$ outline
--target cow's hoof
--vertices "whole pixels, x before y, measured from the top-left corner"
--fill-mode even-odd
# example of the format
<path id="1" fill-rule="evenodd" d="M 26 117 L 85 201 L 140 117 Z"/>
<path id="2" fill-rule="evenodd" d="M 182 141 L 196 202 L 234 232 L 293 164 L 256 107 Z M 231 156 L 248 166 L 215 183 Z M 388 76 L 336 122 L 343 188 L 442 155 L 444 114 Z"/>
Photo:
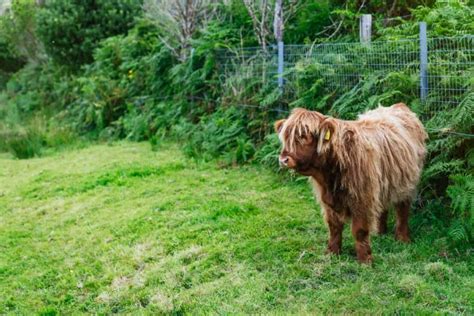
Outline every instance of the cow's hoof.
<path id="1" fill-rule="evenodd" d="M 325 254 L 331 255 L 330 254 L 336 255 L 340 255 L 341 253 L 341 248 L 337 246 L 328 246 L 325 252 Z"/>
<path id="2" fill-rule="evenodd" d="M 324 252 L 328 255 L 332 254 L 333 255 L 340 255 L 341 253 L 341 246 L 336 243 L 330 244 L 332 243 L 328 243 L 328 247 L 326 248 L 326 252 Z"/>
<path id="3" fill-rule="evenodd" d="M 373 261 L 372 255 L 365 255 L 367 256 L 359 257 L 358 258 L 358 262 L 362 264 L 364 264 L 371 265 Z"/>

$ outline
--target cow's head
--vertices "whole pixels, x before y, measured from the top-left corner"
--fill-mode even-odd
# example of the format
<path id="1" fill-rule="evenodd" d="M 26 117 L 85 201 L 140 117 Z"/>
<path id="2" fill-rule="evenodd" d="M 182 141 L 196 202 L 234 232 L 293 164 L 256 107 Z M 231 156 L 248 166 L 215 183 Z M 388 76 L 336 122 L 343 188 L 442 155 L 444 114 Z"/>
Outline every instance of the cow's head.
<path id="1" fill-rule="evenodd" d="M 275 129 L 283 146 L 279 158 L 280 166 L 289 168 L 306 175 L 314 168 L 320 168 L 325 162 L 325 154 L 328 150 L 330 146 L 332 138 L 335 132 L 336 126 L 334 119 L 325 116 L 318 112 L 308 110 L 300 108 L 295 108 L 288 118 L 275 122 Z"/>

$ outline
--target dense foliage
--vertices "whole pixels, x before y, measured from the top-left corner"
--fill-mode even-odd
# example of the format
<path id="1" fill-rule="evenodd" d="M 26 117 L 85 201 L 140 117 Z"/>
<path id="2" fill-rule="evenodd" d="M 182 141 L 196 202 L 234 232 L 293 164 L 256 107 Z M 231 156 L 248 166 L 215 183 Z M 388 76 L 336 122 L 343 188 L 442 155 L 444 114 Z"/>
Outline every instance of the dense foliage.
<path id="1" fill-rule="evenodd" d="M 0 66 L 1 64 L 0 73 L 0 88 L 4 87 L 10 75 L 14 72 L 20 70 L 24 66 L 25 62 L 22 58 L 17 55 L 14 49 L 9 42 L 0 37 Z"/>
<path id="2" fill-rule="evenodd" d="M 41 46 L 35 35 L 36 21 L 34 11 L 34 0 L 19 0 L 13 2 L 10 10 L 0 16 L 0 88 L 4 87 L 5 84 L 10 75 L 23 67 L 27 61 L 35 63 L 41 53 Z"/>
<path id="3" fill-rule="evenodd" d="M 38 155 L 46 148 L 64 144 L 77 135 L 84 135 L 93 139 L 111 139 L 150 140 L 155 146 L 163 137 L 173 137 L 181 141 L 186 154 L 197 159 L 216 159 L 226 165 L 253 161 L 277 169 L 278 140 L 272 132 L 272 122 L 283 114 L 277 110 L 286 110 L 298 106 L 304 106 L 342 118 L 353 119 L 358 113 L 381 104 L 388 105 L 402 100 L 425 118 L 426 110 L 430 111 L 426 125 L 430 132 L 429 155 L 416 205 L 432 220 L 430 224 L 442 227 L 451 222 L 446 236 L 454 245 L 473 240 L 474 227 L 473 178 L 474 164 L 473 141 L 474 125 L 474 94 L 472 81 L 459 83 L 467 93 L 458 96 L 458 107 L 433 108 L 430 100 L 424 105 L 419 98 L 418 76 L 410 68 L 388 71 L 366 67 L 364 58 L 376 49 L 377 40 L 397 40 L 417 37 L 419 20 L 426 20 L 432 37 L 474 34 L 473 9 L 461 1 L 426 3 L 422 7 L 418 1 L 401 1 L 385 13 L 383 1 L 373 1 L 366 7 L 356 6 L 353 2 L 303 1 L 297 11 L 288 18 L 284 39 L 293 43 L 319 43 L 331 40 L 346 41 L 357 37 L 357 17 L 362 13 L 374 13 L 376 38 L 373 47 L 353 46 L 351 56 L 330 52 L 319 58 L 297 60 L 294 67 L 287 70 L 288 81 L 285 93 L 276 88 L 274 79 L 262 65 L 234 58 L 236 71 L 224 72 L 218 49 L 225 48 L 239 56 L 240 46 L 257 45 L 251 20 L 243 3 L 237 0 L 214 6 L 216 16 L 194 33 L 186 59 L 180 60 L 162 39 L 166 31 L 144 18 L 139 18 L 140 7 L 136 1 L 52 1 L 36 12 L 38 21 L 37 31 L 50 58 L 38 65 L 30 64 L 15 74 L 0 95 L 0 132 L 3 136 L 0 149 L 9 150 L 22 159 Z M 357 80 L 346 82 L 348 90 L 331 87 L 332 75 L 342 70 L 361 74 Z M 16 58 L 13 44 L 0 38 L 0 45 L 10 45 L 0 58 Z M 440 57 L 439 65 L 463 60 L 464 56 L 460 54 Z M 388 54 L 371 61 L 375 64 L 388 64 L 393 56 Z M 435 84 L 448 87 L 454 82 L 440 81 Z M 432 72 L 446 73 L 447 69 L 438 68 Z M 392 18 L 398 15 L 409 15 L 404 18 Z"/>
<path id="4" fill-rule="evenodd" d="M 79 66 L 92 61 L 93 51 L 101 40 L 114 35 L 125 33 L 133 24 L 135 17 L 137 17 L 141 11 L 141 1 L 131 0 L 75 0 L 71 1 L 53 0 L 48 3 L 47 8 L 39 12 L 38 17 L 38 26 L 37 31 L 50 57 L 60 64 L 68 65 L 74 68 L 78 68 Z"/>
<path id="5" fill-rule="evenodd" d="M 36 33 L 37 26 L 37 16 L 36 14 L 37 8 L 34 0 L 17 0 L 12 2 L 10 10 L 0 17 L 0 38 L 7 42 L 13 54 L 22 59 L 27 60 L 31 63 L 38 63 L 43 56 L 43 48 L 39 39 Z M 3 65 L 8 66 L 8 64 Z"/>

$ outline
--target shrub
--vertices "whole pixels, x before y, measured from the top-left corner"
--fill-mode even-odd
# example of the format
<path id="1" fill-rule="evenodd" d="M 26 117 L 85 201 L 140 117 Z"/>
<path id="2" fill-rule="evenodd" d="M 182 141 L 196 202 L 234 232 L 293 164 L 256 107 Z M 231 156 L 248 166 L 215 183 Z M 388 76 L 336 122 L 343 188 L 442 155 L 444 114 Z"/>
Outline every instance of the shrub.
<path id="1" fill-rule="evenodd" d="M 23 159 L 39 156 L 48 148 L 63 146 L 76 142 L 77 136 L 71 129 L 69 125 L 62 115 L 61 109 L 66 105 L 72 93 L 67 77 L 61 76 L 62 82 L 58 79 L 57 68 L 44 65 L 40 67 L 26 67 L 14 75 L 10 79 L 4 92 L 0 93 L 0 151 L 7 151 L 12 153 L 15 157 Z M 38 79 L 31 81 L 31 76 Z"/>
<path id="2" fill-rule="evenodd" d="M 11 44 L 4 38 L 3 39 L 0 33 L 0 76 L 2 72 L 6 79 L 7 74 L 15 72 L 22 68 L 25 64 L 25 60 L 19 56 L 15 51 Z M 5 85 L 6 81 L 2 80 L 0 83 L 0 89 Z"/>
<path id="3" fill-rule="evenodd" d="M 454 36 L 459 35 L 472 34 L 474 26 L 472 22 L 473 8 L 469 5 L 469 1 L 455 0 L 448 2 L 437 0 L 433 7 L 425 6 L 419 6 L 413 9 L 411 13 L 413 18 L 404 22 L 397 26 L 388 28 L 380 28 L 379 31 L 383 39 L 395 40 L 401 37 L 408 37 L 417 38 L 419 35 L 419 21 L 425 21 L 430 31 L 431 36 Z"/>
<path id="4" fill-rule="evenodd" d="M 276 133 L 271 133 L 266 136 L 264 140 L 263 144 L 257 151 L 255 157 L 258 162 L 276 171 L 280 170 L 278 161 L 280 149 L 281 145 L 280 146 L 280 141 Z"/>
<path id="5" fill-rule="evenodd" d="M 0 89 L 3 89 L 12 73 L 16 72 L 24 66 L 26 62 L 26 57 L 21 55 L 16 45 L 18 43 L 17 38 L 18 33 L 22 32 L 21 28 L 16 27 L 16 18 L 14 14 L 18 4 L 17 4 L 9 11 L 0 16 Z"/>
<path id="6" fill-rule="evenodd" d="M 454 175 L 450 177 L 452 182 L 447 189 L 447 194 L 451 201 L 451 215 L 454 219 L 449 229 L 448 234 L 453 241 L 457 243 L 470 242 L 474 241 L 474 186 L 473 165 L 474 167 L 473 151 L 470 154 L 470 173 L 463 173 Z"/>
<path id="7" fill-rule="evenodd" d="M 472 174 L 474 170 L 474 140 L 471 136 L 474 132 L 474 119 L 472 115 L 474 111 L 474 93 L 469 93 L 457 107 L 439 112 L 425 124 L 430 131 L 430 141 L 428 145 L 428 159 L 420 186 L 426 200 L 433 199 L 439 200 L 449 207 L 452 221 L 449 227 L 448 233 L 451 240 L 456 243 L 474 240 L 474 193 L 473 189 L 474 181 Z M 439 127 L 443 127 L 440 132 Z"/>
<path id="8" fill-rule="evenodd" d="M 225 163 L 229 164 L 246 162 L 253 157 L 255 150 L 254 146 L 247 133 L 244 123 L 247 119 L 245 114 L 242 110 L 234 107 L 222 108 L 208 116 L 202 117 L 200 122 L 196 125 L 184 123 L 182 129 L 176 131 L 178 138 L 187 140 L 184 146 L 184 150 L 187 155 L 191 157 L 207 160 L 218 158 L 223 158 Z"/>
<path id="9" fill-rule="evenodd" d="M 38 16 L 38 33 L 48 53 L 57 63 L 69 66 L 77 70 L 80 65 L 92 62 L 93 52 L 101 40 L 114 35 L 126 33 L 133 25 L 135 17 L 140 15 L 142 1 L 130 0 L 75 0 L 71 1 L 53 0 L 48 2 L 47 7 L 41 10 Z"/>
<path id="10" fill-rule="evenodd" d="M 330 15 L 331 9 L 331 1 L 326 0 L 322 1 L 300 0 L 298 9 L 285 25 L 284 40 L 290 43 L 301 43 L 314 40 L 316 34 L 321 32 L 331 24 Z"/>
<path id="11" fill-rule="evenodd" d="M 170 80 L 167 74 L 175 62 L 169 51 L 160 43 L 156 28 L 145 21 L 139 21 L 134 29 L 126 36 L 119 35 L 104 40 L 94 54 L 95 62 L 85 67 L 85 72 L 75 79 L 78 89 L 75 99 L 68 109 L 69 116 L 79 131 L 107 137 L 129 137 L 136 140 L 147 139 L 156 132 L 157 128 L 162 128 L 166 125 L 165 118 L 172 119 L 166 114 L 160 122 L 156 115 L 164 115 L 167 111 L 166 106 L 174 110 L 174 117 L 182 114 L 179 105 L 163 102 L 170 91 Z M 169 128 L 173 121 L 167 123 Z"/>
<path id="12" fill-rule="evenodd" d="M 11 8 L 0 17 L 0 60 L 5 53 L 9 53 L 12 58 L 8 59 L 9 63 L 4 64 L 0 62 L 0 68 L 8 67 L 14 71 L 18 70 L 23 66 L 26 61 L 37 63 L 44 58 L 44 51 L 36 33 L 37 26 L 36 15 L 38 9 L 34 0 L 17 0 L 12 2 Z"/>
<path id="13" fill-rule="evenodd" d="M 5 147 L 16 157 L 20 159 L 26 159 L 41 155 L 43 144 L 43 138 L 41 134 L 37 131 L 33 129 L 28 129 L 26 130 L 16 131 L 9 135 L 4 135 L 5 139 Z"/>

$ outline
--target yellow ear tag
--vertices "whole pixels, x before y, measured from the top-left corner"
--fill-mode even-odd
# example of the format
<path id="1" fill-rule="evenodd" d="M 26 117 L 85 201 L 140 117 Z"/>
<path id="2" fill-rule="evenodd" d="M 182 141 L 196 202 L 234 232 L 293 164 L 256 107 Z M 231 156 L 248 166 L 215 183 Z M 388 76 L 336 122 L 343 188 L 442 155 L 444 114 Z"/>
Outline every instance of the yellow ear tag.
<path id="1" fill-rule="evenodd" d="M 327 130 L 325 134 L 324 139 L 328 141 L 329 139 L 330 141 L 331 134 L 329 130 Z"/>

